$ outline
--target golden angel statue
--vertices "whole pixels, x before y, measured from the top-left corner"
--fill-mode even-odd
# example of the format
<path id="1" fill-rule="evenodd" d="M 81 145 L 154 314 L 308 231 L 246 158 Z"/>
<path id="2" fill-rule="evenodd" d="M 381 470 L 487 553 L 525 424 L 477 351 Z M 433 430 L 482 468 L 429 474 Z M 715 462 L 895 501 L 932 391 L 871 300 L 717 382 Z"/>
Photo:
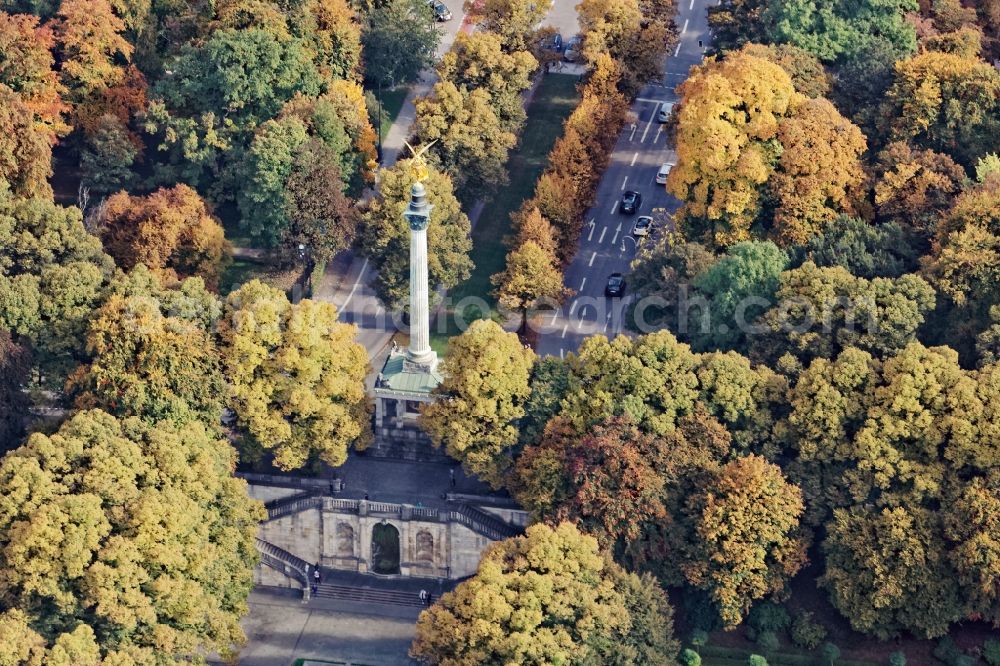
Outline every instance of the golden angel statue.
<path id="1" fill-rule="evenodd" d="M 412 155 L 411 162 L 409 167 L 413 175 L 416 182 L 421 182 L 427 179 L 428 175 L 428 169 L 426 161 L 423 156 L 438 140 L 434 140 L 420 148 L 419 152 L 405 140 L 404 143 Z"/>

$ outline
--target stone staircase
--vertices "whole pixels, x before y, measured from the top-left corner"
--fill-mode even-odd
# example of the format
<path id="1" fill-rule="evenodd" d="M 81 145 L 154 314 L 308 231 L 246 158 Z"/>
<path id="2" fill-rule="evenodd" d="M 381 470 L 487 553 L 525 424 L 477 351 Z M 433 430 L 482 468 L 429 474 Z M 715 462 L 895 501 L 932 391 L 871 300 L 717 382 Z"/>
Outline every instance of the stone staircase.
<path id="1" fill-rule="evenodd" d="M 410 591 L 392 590 L 385 590 L 334 584 L 322 584 L 317 587 L 317 592 L 312 596 L 317 599 L 321 598 L 355 602 L 412 607 L 423 607 L 424 603 L 419 599 L 419 595 Z"/>

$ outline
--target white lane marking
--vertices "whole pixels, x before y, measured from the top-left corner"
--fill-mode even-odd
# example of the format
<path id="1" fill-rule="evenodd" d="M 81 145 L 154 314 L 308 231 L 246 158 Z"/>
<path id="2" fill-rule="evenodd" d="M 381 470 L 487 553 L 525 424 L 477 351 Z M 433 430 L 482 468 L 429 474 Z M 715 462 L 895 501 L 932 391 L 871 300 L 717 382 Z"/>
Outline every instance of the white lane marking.
<path id="1" fill-rule="evenodd" d="M 368 264 L 368 259 L 365 258 L 357 279 L 354 284 L 346 300 L 340 308 L 340 313 L 345 312 L 357 289 L 365 274 Z"/>
<path id="2" fill-rule="evenodd" d="M 650 120 L 648 122 L 640 140 L 640 143 L 644 143 L 649 130 L 655 118 L 651 116 Z"/>
<path id="3" fill-rule="evenodd" d="M 674 56 L 675 58 L 678 57 L 681 46 L 681 44 L 679 41 L 675 50 Z"/>
<path id="4" fill-rule="evenodd" d="M 581 317 L 578 322 L 578 324 L 577 329 L 580 330 L 585 320 Z"/>
<path id="5" fill-rule="evenodd" d="M 614 201 L 610 212 L 613 214 L 615 213 L 618 205 L 618 204 L 617 200 L 615 203 Z"/>
<path id="6" fill-rule="evenodd" d="M 689 23 L 689 19 L 685 19 L 685 21 L 682 30 L 680 34 L 682 36 L 685 34 Z"/>
<path id="7" fill-rule="evenodd" d="M 626 186 L 628 180 L 628 176 L 626 175 L 621 186 L 621 190 L 624 190 Z"/>
<path id="8" fill-rule="evenodd" d="M 653 144 L 656 144 L 663 130 L 663 125 L 660 125 L 658 128 L 656 135 L 655 135 L 653 140 Z"/>
<path id="9" fill-rule="evenodd" d="M 552 316 L 550 320 L 549 326 L 555 325 L 554 324 L 558 316 L 559 312 L 558 310 L 554 310 Z"/>
<path id="10" fill-rule="evenodd" d="M 572 316 L 578 303 L 579 302 L 575 301 L 571 304 L 571 307 L 569 311 L 568 316 Z"/>
<path id="11" fill-rule="evenodd" d="M 693 8 L 694 4 L 694 0 L 690 0 L 689 7 L 689 11 L 694 9 Z"/>
<path id="12" fill-rule="evenodd" d="M 659 105 L 663 100 L 654 99 L 650 98 L 645 98 L 639 97 L 633 101 L 640 102 L 651 103 Z M 685 78 L 685 75 L 678 75 L 684 78 Z"/>
<path id="13" fill-rule="evenodd" d="M 603 243 L 607 229 L 607 227 L 606 226 L 602 228 L 602 231 L 599 238 L 598 243 Z"/>
<path id="14" fill-rule="evenodd" d="M 561 337 L 560 335 L 561 338 L 565 338 L 566 333 L 568 326 L 568 324 L 566 324 L 562 330 Z"/>
<path id="15" fill-rule="evenodd" d="M 590 226 L 590 231 L 587 238 L 588 242 L 591 240 L 596 226 L 594 218 L 590 218 L 592 219 L 588 222 L 588 226 Z"/>
<path id="16" fill-rule="evenodd" d="M 629 140 L 630 141 L 632 141 L 637 130 L 637 124 L 632 122 Z"/>
<path id="17" fill-rule="evenodd" d="M 607 316 L 607 320 L 603 330 L 605 331 L 606 333 L 611 322 L 612 314 L 609 312 Z"/>
<path id="18" fill-rule="evenodd" d="M 614 245 L 617 241 L 618 236 L 621 230 L 622 226 L 621 222 L 620 221 L 616 229 L 613 237 L 610 244 Z"/>
<path id="19" fill-rule="evenodd" d="M 632 159 L 630 163 L 630 166 L 634 166 L 635 163 L 637 159 L 639 153 L 635 152 Z"/>
<path id="20" fill-rule="evenodd" d="M 562 348 L 560 348 L 560 359 L 563 360 L 564 360 L 565 356 L 564 358 L 565 350 Z"/>
<path id="21" fill-rule="evenodd" d="M 578 290 L 578 291 L 582 291 L 586 282 L 587 277 L 584 277 Z"/>
<path id="22" fill-rule="evenodd" d="M 588 264 L 588 267 L 592 267 L 594 260 L 596 256 L 596 251 L 594 251 L 590 260 Z"/>

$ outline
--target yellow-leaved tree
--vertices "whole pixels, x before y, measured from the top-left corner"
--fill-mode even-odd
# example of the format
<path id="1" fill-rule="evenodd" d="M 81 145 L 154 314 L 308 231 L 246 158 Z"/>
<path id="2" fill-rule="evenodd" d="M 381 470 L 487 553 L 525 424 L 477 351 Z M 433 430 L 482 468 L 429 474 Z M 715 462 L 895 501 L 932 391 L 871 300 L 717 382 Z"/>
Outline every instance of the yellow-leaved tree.
<path id="1" fill-rule="evenodd" d="M 523 666 L 596 663 L 629 666 L 673 663 L 679 647 L 672 635 L 672 610 L 654 578 L 628 573 L 598 548 L 596 539 L 579 531 L 571 522 L 553 528 L 541 523 L 528 528 L 526 535 L 493 544 L 484 554 L 476 575 L 442 597 L 438 604 L 421 614 L 410 654 L 423 663 L 456 666 L 478 666 L 482 664 L 516 664 Z"/>
<path id="2" fill-rule="evenodd" d="M 511 463 L 506 450 L 518 441 L 517 420 L 524 416 L 524 404 L 530 394 L 529 379 L 535 360 L 535 352 L 522 344 L 515 333 L 506 332 L 492 320 L 477 320 L 462 334 L 451 339 L 447 357 L 442 361 L 443 382 L 436 390 L 439 399 L 427 406 L 422 413 L 420 423 L 435 444 L 463 463 L 465 469 L 497 487 L 501 487 L 504 474 Z"/>
<path id="3" fill-rule="evenodd" d="M 151 424 L 136 418 L 119 420 L 101 410 L 78 412 L 50 436 L 36 433 L 0 463 L 0 592 L 5 612 L 0 615 L 0 664 L 134 664 L 147 666 L 189 662 L 210 651 L 227 652 L 245 639 L 238 621 L 245 611 L 257 557 L 254 545 L 257 526 L 264 514 L 261 504 L 248 498 L 245 482 L 232 477 L 236 454 L 226 441 L 215 437 L 198 421 L 179 427 L 167 423 Z"/>
<path id="4" fill-rule="evenodd" d="M 704 239 L 709 245 L 726 246 L 751 238 L 749 231 L 761 208 L 762 189 L 773 172 L 781 148 L 778 138 L 779 125 L 804 99 L 795 89 L 789 75 L 777 64 L 740 52 L 732 54 L 721 62 L 712 60 L 692 70 L 691 76 L 678 88 L 682 98 L 678 113 L 676 142 L 678 161 L 668 177 L 667 190 L 684 202 L 676 217 L 686 235 L 693 240 Z"/>
<path id="5" fill-rule="evenodd" d="M 248 452 L 259 455 L 262 449 L 273 453 L 275 465 L 284 470 L 300 468 L 315 456 L 335 467 L 346 461 L 348 446 L 366 447 L 370 438 L 369 405 L 364 386 L 369 361 L 364 347 L 355 341 L 356 326 L 337 322 L 336 309 L 329 303 L 307 300 L 292 304 L 281 291 L 254 279 L 228 296 L 224 317 L 219 323 L 224 373 L 230 386 L 232 407 L 236 413 L 239 425 L 246 431 Z"/>

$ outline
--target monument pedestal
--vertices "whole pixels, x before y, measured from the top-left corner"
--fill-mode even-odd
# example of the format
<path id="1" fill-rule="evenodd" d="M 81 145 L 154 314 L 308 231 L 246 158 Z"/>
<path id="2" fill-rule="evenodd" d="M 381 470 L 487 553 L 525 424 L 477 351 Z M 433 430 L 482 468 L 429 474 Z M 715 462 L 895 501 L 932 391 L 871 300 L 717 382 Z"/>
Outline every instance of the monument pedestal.
<path id="1" fill-rule="evenodd" d="M 441 450 L 433 446 L 430 439 L 416 424 L 421 406 L 434 400 L 431 393 L 440 383 L 442 378 L 438 372 L 436 356 L 430 364 L 413 363 L 406 351 L 392 351 L 375 383 L 374 394 L 376 410 L 374 428 L 375 442 L 368 450 L 369 455 L 421 461 L 448 462 L 452 460 Z"/>

